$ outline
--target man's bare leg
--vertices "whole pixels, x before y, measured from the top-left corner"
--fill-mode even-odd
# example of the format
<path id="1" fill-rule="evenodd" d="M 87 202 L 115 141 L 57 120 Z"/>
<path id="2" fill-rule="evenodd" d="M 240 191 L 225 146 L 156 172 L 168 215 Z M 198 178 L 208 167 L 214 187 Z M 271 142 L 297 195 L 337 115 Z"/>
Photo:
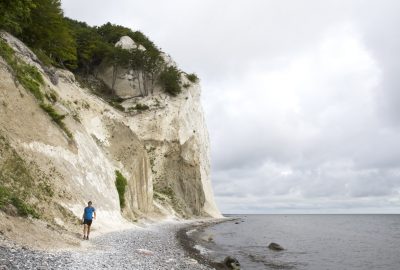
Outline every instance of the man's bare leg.
<path id="1" fill-rule="evenodd" d="M 91 226 L 89 224 L 87 230 L 87 236 L 86 234 L 87 238 L 88 239 L 90 231 Z"/>
<path id="2" fill-rule="evenodd" d="M 86 235 L 87 227 L 89 225 L 85 224 L 84 225 L 83 232 L 84 238 L 85 240 L 85 238 L 87 234 Z"/>

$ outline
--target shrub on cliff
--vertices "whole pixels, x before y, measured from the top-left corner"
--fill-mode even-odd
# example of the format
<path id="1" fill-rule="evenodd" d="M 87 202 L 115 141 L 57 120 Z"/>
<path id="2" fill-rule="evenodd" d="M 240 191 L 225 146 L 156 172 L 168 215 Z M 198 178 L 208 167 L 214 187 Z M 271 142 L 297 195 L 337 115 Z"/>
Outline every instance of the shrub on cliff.
<path id="1" fill-rule="evenodd" d="M 17 215 L 24 217 L 32 216 L 32 217 L 37 219 L 41 217 L 40 216 L 33 206 L 30 205 L 23 200 L 7 188 L 3 186 L 0 185 L 0 209 L 4 211 L 7 211 L 5 210 L 9 205 L 13 205 L 17 211 Z"/>
<path id="2" fill-rule="evenodd" d="M 199 80 L 198 76 L 194 73 L 190 73 L 192 74 L 186 74 L 187 79 L 191 82 L 193 83 L 197 83 Z"/>
<path id="3" fill-rule="evenodd" d="M 33 66 L 29 65 L 24 62 L 19 60 L 15 55 L 13 50 L 4 40 L 0 39 L 0 54 L 11 68 L 12 72 L 16 79 L 23 87 L 31 92 L 39 101 L 43 101 L 43 95 L 40 90 L 40 86 L 44 83 L 43 79 L 39 71 Z"/>
<path id="4" fill-rule="evenodd" d="M 172 66 L 171 66 L 169 67 L 168 67 L 162 71 L 159 77 L 159 84 L 163 87 L 164 91 L 173 96 L 175 96 L 182 92 L 181 83 L 181 73 L 176 67 Z"/>
<path id="5" fill-rule="evenodd" d="M 127 182 L 126 178 L 122 175 L 120 171 L 117 170 L 115 171 L 116 177 L 115 183 L 119 197 L 120 205 L 121 209 L 125 207 L 125 192 L 127 184 Z"/>

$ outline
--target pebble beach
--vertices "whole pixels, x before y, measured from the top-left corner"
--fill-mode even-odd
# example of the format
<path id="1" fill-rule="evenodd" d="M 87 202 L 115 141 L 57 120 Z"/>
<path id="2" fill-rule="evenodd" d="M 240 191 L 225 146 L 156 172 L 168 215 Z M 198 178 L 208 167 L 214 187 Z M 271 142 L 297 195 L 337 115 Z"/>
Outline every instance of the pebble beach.
<path id="1" fill-rule="evenodd" d="M 24 247 L 19 246 L 5 239 L 0 239 L 0 270 L 5 269 L 100 269 L 147 269 L 145 270 L 165 269 L 178 270 L 183 269 L 200 270 L 215 269 L 208 266 L 201 264 L 190 256 L 190 252 L 184 249 L 177 235 L 181 234 L 189 228 L 199 225 L 191 223 L 166 222 L 149 226 L 145 228 L 135 229 L 113 232 L 98 236 L 89 240 L 83 240 L 82 247 L 76 250 L 58 251 L 46 251 L 34 250 Z"/>

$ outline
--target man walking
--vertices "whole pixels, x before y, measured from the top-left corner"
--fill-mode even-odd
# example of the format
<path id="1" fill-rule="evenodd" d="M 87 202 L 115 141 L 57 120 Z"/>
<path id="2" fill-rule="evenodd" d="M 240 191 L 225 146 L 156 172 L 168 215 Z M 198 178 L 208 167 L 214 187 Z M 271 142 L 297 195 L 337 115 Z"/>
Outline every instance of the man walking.
<path id="1" fill-rule="evenodd" d="M 84 208 L 84 211 L 82 219 L 83 219 L 83 223 L 84 227 L 83 232 L 83 239 L 89 240 L 90 229 L 92 222 L 93 219 L 96 219 L 96 212 L 94 207 L 92 207 L 92 203 L 90 200 L 88 203 L 88 206 Z"/>

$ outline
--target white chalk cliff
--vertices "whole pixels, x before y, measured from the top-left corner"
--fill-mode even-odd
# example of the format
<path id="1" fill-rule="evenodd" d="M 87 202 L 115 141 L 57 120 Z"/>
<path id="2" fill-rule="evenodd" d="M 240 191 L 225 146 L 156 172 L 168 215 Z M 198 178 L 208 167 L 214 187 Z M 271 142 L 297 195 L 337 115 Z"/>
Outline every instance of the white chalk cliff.
<path id="1" fill-rule="evenodd" d="M 7 41 L 21 59 L 37 68 L 43 76 L 45 82 L 41 89 L 44 94 L 54 94 L 58 97 L 53 106 L 61 114 L 66 115 L 64 122 L 73 135 L 72 139 L 41 109 L 33 95 L 16 82 L 5 60 L 0 57 L 0 135 L 13 153 L 19 156 L 37 181 L 44 177 L 54 191 L 54 195 L 46 203 L 37 198 L 32 198 L 30 203 L 44 209 L 52 203 L 56 203 L 77 217 L 81 217 L 83 208 L 88 200 L 92 200 L 98 211 L 97 227 L 101 229 L 120 228 L 137 219 L 144 218 L 151 218 L 155 219 L 173 216 L 182 218 L 201 217 L 221 217 L 214 200 L 210 179 L 209 137 L 200 100 L 201 90 L 199 84 L 192 84 L 176 97 L 170 96 L 157 89 L 148 97 L 128 99 L 121 104 L 127 112 L 117 110 L 87 88 L 81 87 L 71 72 L 61 69 L 45 70 L 36 57 L 21 41 L 4 32 L 0 36 Z M 117 169 L 127 178 L 126 206 L 121 210 L 115 183 Z M 48 216 L 62 227 L 69 221 L 56 213 Z M 130 48 L 129 40 L 121 39 L 118 46 Z M 137 104 L 149 106 L 144 110 L 133 110 Z M 0 162 L 6 162 L 7 155 L 3 153 L 0 157 Z M 116 83 L 116 92 L 124 93 L 127 89 L 119 89 Z M 119 85 L 130 85 L 127 80 Z M 103 74 L 106 84 L 108 77 Z"/>

